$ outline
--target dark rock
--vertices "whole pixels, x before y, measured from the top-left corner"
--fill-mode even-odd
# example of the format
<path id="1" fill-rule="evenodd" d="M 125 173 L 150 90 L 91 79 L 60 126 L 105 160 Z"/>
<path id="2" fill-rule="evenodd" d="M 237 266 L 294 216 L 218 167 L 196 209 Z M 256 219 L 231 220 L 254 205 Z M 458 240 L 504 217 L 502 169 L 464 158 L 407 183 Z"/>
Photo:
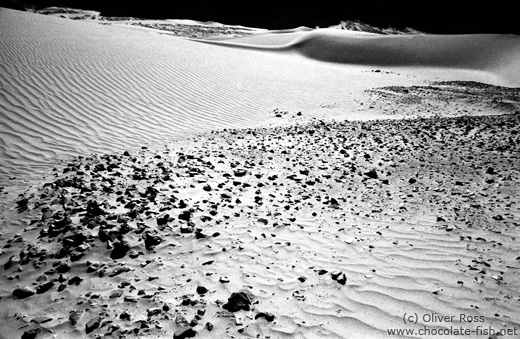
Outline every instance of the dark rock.
<path id="1" fill-rule="evenodd" d="M 78 286 L 83 280 L 84 279 L 78 276 L 75 276 L 68 281 L 68 285 L 74 285 Z"/>
<path id="2" fill-rule="evenodd" d="M 259 312 L 259 313 L 255 315 L 255 319 L 261 318 L 261 317 L 265 318 L 268 322 L 272 322 L 274 320 L 275 316 L 273 314 L 266 312 Z"/>
<path id="3" fill-rule="evenodd" d="M 16 205 L 17 204 L 19 210 L 23 210 L 22 211 L 27 209 L 29 201 L 29 199 L 25 197 L 22 198 L 16 201 Z"/>
<path id="4" fill-rule="evenodd" d="M 69 257 L 71 261 L 71 262 L 75 262 L 80 260 L 85 254 L 84 252 L 80 252 L 80 251 L 75 250 L 71 252 L 70 251 Z"/>
<path id="5" fill-rule="evenodd" d="M 150 317 L 154 316 L 155 315 L 161 314 L 162 310 L 161 308 L 151 308 L 147 310 L 147 316 Z"/>
<path id="6" fill-rule="evenodd" d="M 98 236 L 100 241 L 103 242 L 107 242 L 109 240 L 109 236 L 106 232 L 106 231 L 101 229 L 100 231 L 99 229 Z"/>
<path id="7" fill-rule="evenodd" d="M 31 296 L 35 294 L 36 292 L 28 288 L 18 288 L 14 290 L 12 294 L 15 298 L 19 299 L 23 299 Z"/>
<path id="8" fill-rule="evenodd" d="M 117 298 L 121 297 L 124 292 L 123 290 L 119 289 L 115 290 L 114 290 L 110 293 L 109 298 Z"/>
<path id="9" fill-rule="evenodd" d="M 99 316 L 92 319 L 88 322 L 87 322 L 85 326 L 86 332 L 88 334 L 95 330 L 99 327 L 102 320 Z"/>
<path id="10" fill-rule="evenodd" d="M 145 246 L 148 251 L 151 251 L 155 246 L 159 245 L 162 241 L 162 240 L 158 235 L 154 234 L 153 234 L 149 231 L 148 231 L 144 233 L 144 238 Z"/>
<path id="11" fill-rule="evenodd" d="M 178 217 L 181 220 L 190 221 L 193 212 L 194 212 L 191 208 L 180 213 Z"/>
<path id="12" fill-rule="evenodd" d="M 186 318 L 183 316 L 179 314 L 178 314 L 175 319 L 175 322 L 177 326 L 182 327 L 189 327 L 189 324 Z"/>
<path id="13" fill-rule="evenodd" d="M 203 295 L 201 294 L 206 294 L 208 291 L 208 289 L 202 286 L 198 286 L 196 290 L 197 293 Z"/>
<path id="14" fill-rule="evenodd" d="M 341 271 L 333 271 L 335 272 L 331 272 L 331 276 L 332 280 L 337 280 L 338 278 L 342 273 Z"/>
<path id="15" fill-rule="evenodd" d="M 41 332 L 41 328 L 37 327 L 39 328 L 35 328 L 25 331 L 22 336 L 21 339 L 35 339 L 40 332 Z"/>
<path id="16" fill-rule="evenodd" d="M 208 321 L 205 325 L 205 326 L 208 331 L 212 331 L 214 326 L 209 322 Z"/>
<path id="17" fill-rule="evenodd" d="M 69 265 L 65 263 L 61 263 L 56 267 L 56 271 L 59 273 L 65 273 L 71 270 L 70 265 Z"/>
<path id="18" fill-rule="evenodd" d="M 235 312 L 240 310 L 244 310 L 248 311 L 250 309 L 251 301 L 251 300 L 247 294 L 243 292 L 234 292 L 228 299 L 227 303 L 222 306 L 225 309 L 231 312 Z"/>
<path id="19" fill-rule="evenodd" d="M 347 279 L 345 274 L 343 273 L 342 275 L 338 277 L 336 281 L 341 284 L 344 285 L 346 284 Z"/>
<path id="20" fill-rule="evenodd" d="M 159 226 L 163 226 L 167 225 L 168 222 L 170 217 L 169 214 L 165 214 L 164 216 L 160 217 L 157 218 L 157 225 Z"/>
<path id="21" fill-rule="evenodd" d="M 119 275 L 123 273 L 129 272 L 131 269 L 128 267 L 121 267 L 114 269 L 109 275 L 109 277 L 113 277 Z"/>
<path id="22" fill-rule="evenodd" d="M 234 175 L 237 177 L 242 177 L 246 175 L 247 174 L 247 170 L 243 169 L 238 169 L 234 171 Z"/>
<path id="23" fill-rule="evenodd" d="M 377 179 L 378 177 L 377 171 L 374 169 L 373 169 L 369 171 L 364 173 L 364 175 L 368 177 L 373 179 Z"/>
<path id="24" fill-rule="evenodd" d="M 71 323 L 73 326 L 76 325 L 79 320 L 81 316 L 82 311 L 71 311 L 69 315 L 69 319 Z"/>
<path id="25" fill-rule="evenodd" d="M 31 322 L 38 323 L 36 324 L 41 324 L 49 322 L 53 320 L 53 318 L 46 316 L 40 316 L 31 320 Z"/>
<path id="26" fill-rule="evenodd" d="M 80 232 L 67 236 L 63 238 L 62 243 L 64 248 L 76 247 L 81 245 L 86 241 L 88 237 L 87 234 Z"/>
<path id="27" fill-rule="evenodd" d="M 111 260 L 112 259 L 120 259 L 125 257 L 130 248 L 130 246 L 128 242 L 124 240 L 120 240 L 122 241 L 117 241 L 113 243 L 113 249 L 110 255 Z"/>
<path id="28" fill-rule="evenodd" d="M 411 184 L 413 184 L 417 182 L 418 181 L 414 178 L 410 178 L 408 182 Z"/>
<path id="29" fill-rule="evenodd" d="M 40 294 L 47 292 L 48 291 L 55 285 L 52 281 L 38 286 L 35 293 Z"/>
<path id="30" fill-rule="evenodd" d="M 195 235 L 196 239 L 202 239 L 206 238 L 206 235 L 203 233 L 202 232 L 200 229 L 198 229 L 195 231 Z"/>
<path id="31" fill-rule="evenodd" d="M 88 215 L 93 217 L 96 216 L 100 216 L 106 214 L 106 211 L 103 210 L 97 202 L 98 201 L 89 201 L 89 203 L 87 205 L 87 213 Z"/>
<path id="32" fill-rule="evenodd" d="M 185 234 L 192 233 L 193 233 L 194 229 L 192 227 L 188 226 L 181 226 L 180 229 L 181 233 Z"/>
<path id="33" fill-rule="evenodd" d="M 265 218 L 260 218 L 259 217 L 258 222 L 263 224 L 266 225 L 268 224 L 268 220 Z"/>
<path id="34" fill-rule="evenodd" d="M 183 328 L 176 330 L 173 336 L 174 339 L 182 339 L 186 338 L 195 337 L 197 333 L 197 332 L 190 327 L 186 328 Z"/>

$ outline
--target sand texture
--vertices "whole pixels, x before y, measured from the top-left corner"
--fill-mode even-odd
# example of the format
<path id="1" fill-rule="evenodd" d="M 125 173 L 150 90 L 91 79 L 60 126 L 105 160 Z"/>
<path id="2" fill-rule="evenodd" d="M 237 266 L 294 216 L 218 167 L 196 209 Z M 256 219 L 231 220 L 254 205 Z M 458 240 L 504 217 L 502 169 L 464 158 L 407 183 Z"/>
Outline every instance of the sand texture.
<path id="1" fill-rule="evenodd" d="M 483 330 L 504 331 L 506 339 L 520 335 L 519 199 L 520 193 L 520 67 L 516 59 L 520 49 L 520 37 L 497 35 L 430 36 L 425 34 L 387 35 L 328 29 L 319 30 L 299 29 L 202 40 L 175 37 L 139 25 L 108 24 L 0 9 L 0 338 L 439 338 L 438 331 L 446 331 L 442 338 L 496 338 Z M 200 32 L 199 23 L 183 22 Z M 394 328 L 411 332 L 389 335 Z"/>

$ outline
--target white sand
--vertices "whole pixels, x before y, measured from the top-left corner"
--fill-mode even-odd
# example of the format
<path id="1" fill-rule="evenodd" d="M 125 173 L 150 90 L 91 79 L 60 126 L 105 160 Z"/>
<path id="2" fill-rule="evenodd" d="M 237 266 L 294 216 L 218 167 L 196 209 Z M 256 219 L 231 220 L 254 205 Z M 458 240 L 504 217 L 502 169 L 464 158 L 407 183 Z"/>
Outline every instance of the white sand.
<path id="1" fill-rule="evenodd" d="M 445 133 L 463 144 L 478 146 L 475 134 L 485 142 L 504 142 L 486 129 L 487 120 L 442 131 L 442 124 L 373 126 L 355 124 L 331 136 L 318 124 L 311 128 L 319 134 L 307 137 L 284 130 L 260 130 L 266 135 L 227 134 L 170 144 L 171 152 L 162 147 L 175 140 L 214 129 L 303 124 L 315 118 L 326 120 L 369 120 L 388 116 L 388 109 L 373 105 L 374 98 L 363 91 L 376 87 L 426 85 L 435 80 L 470 80 L 505 86 L 520 86 L 520 37 L 496 35 L 435 36 L 427 35 L 381 36 L 331 30 L 291 30 L 217 41 L 188 40 L 131 28 L 0 9 L 0 185 L 6 188 L 0 204 L 0 245 L 20 232 L 25 240 L 0 250 L 0 338 L 18 337 L 42 315 L 51 317 L 37 338 L 91 338 L 106 331 L 110 324 L 87 335 L 84 325 L 105 308 L 115 320 L 125 310 L 132 314 L 129 331 L 138 319 L 147 319 L 146 308 L 170 305 L 153 324 L 158 326 L 140 336 L 172 338 L 176 313 L 192 317 L 196 308 L 180 307 L 182 297 L 201 285 L 211 290 L 204 298 L 206 315 L 215 325 L 214 333 L 197 324 L 198 337 L 387 338 L 388 328 L 403 328 L 403 313 L 485 316 L 485 326 L 519 328 L 517 242 L 518 203 L 512 198 L 518 193 L 517 148 L 493 157 L 482 151 L 473 167 L 457 166 L 441 135 Z M 149 184 L 157 189 L 160 202 L 148 208 L 151 214 L 127 221 L 132 230 L 126 237 L 132 248 L 146 253 L 136 259 L 109 260 L 110 250 L 97 240 L 100 225 L 84 230 L 96 240 L 84 259 L 73 264 L 69 276 L 87 277 L 86 261 L 106 263 L 109 272 L 121 265 L 133 270 L 112 278 L 92 277 L 61 292 L 53 290 L 21 300 L 11 297 L 13 289 L 32 285 L 57 259 L 47 259 L 42 269 L 18 263 L 20 250 L 29 244 L 57 252 L 62 238 L 39 238 L 40 231 L 50 226 L 41 220 L 43 205 L 59 212 L 64 199 L 81 207 L 91 198 L 115 207 L 109 213 L 122 214 L 129 212 L 115 202 L 116 195 L 102 191 L 109 178 L 111 187 L 124 190 L 134 183 L 143 198 Z M 122 177 L 91 169 L 98 163 L 110 164 L 111 159 L 72 160 L 82 170 L 92 193 L 45 186 L 41 183 L 55 180 L 49 169 L 67 164 L 73 157 L 95 153 L 117 154 Z M 179 232 L 178 210 L 168 200 L 174 195 L 185 199 L 189 207 L 198 207 L 197 219 L 217 203 L 220 213 L 210 222 L 196 221 L 206 234 L 219 231 L 222 236 L 203 240 Z M 257 302 L 254 312 L 239 311 L 244 322 L 214 316 L 221 308 L 218 302 L 238 290 L 248 290 Z M 156 295 L 135 305 L 108 297 L 124 280 Z M 382 182 L 365 180 L 363 174 L 380 161 L 387 167 L 393 201 L 389 202 Z M 146 251 L 136 231 L 142 221 L 166 240 L 153 252 Z M 463 222 L 457 213 L 477 200 L 487 209 L 475 230 Z M 309 177 L 323 181 L 303 188 L 286 177 L 305 166 L 313 168 Z M 181 160 L 180 151 L 211 161 L 216 167 L 193 176 L 196 160 Z M 14 199 L 29 182 L 38 182 L 24 193 L 31 196 L 28 211 L 17 211 Z M 496 185 L 484 186 L 485 161 L 500 166 Z M 236 167 L 248 167 L 248 175 L 237 184 L 223 174 Z M 166 211 L 173 214 L 168 228 L 157 231 L 156 218 Z M 440 142 L 434 152 L 424 148 L 416 131 L 426 131 L 430 143 Z M 341 209 L 325 207 L 316 198 L 341 197 Z M 259 310 L 275 314 L 275 323 L 250 318 Z M 67 315 L 74 309 L 83 309 L 77 326 L 72 326 Z M 345 286 L 330 278 L 335 269 L 347 274 Z M 163 179 L 158 163 L 165 162 L 175 179 Z M 130 179 L 136 169 L 152 174 L 150 179 Z M 450 115 L 455 106 L 436 106 L 436 114 Z M 352 181 L 335 181 L 335 175 L 347 170 Z M 455 180 L 481 180 L 460 188 Z M 478 278 L 468 265 L 487 270 Z M 266 205 L 255 207 L 255 196 L 262 195 Z M 273 112 L 274 108 L 290 111 L 279 119 Z M 505 221 L 482 222 L 500 213 Z M 478 114 L 496 113 L 497 109 L 485 106 Z M 475 330 L 478 325 L 458 322 L 454 324 Z M 407 184 L 409 177 L 421 178 L 417 186 Z M 126 149 L 141 162 L 120 155 Z M 385 135 L 384 147 L 373 139 L 379 135 Z M 229 193 L 234 201 L 223 201 L 221 193 Z M 417 196 L 433 199 L 423 206 Z M 347 148 L 350 160 L 335 147 Z M 218 282 L 221 275 L 229 277 L 229 284 Z M 215 189 L 209 192 L 203 189 L 206 181 Z M 137 294 L 135 290 L 125 288 L 125 296 Z M 441 214 L 448 221 L 440 223 L 434 219 Z M 393 119 L 409 115 L 406 108 Z M 4 267 L 13 255 L 14 267 Z M 449 322 L 428 325 L 446 328 Z M 154 152 L 138 151 L 146 145 Z M 422 169 L 420 157 L 429 159 Z M 262 188 L 240 186 L 245 182 Z M 503 124 L 517 128 L 513 120 Z M 56 196 L 40 197 L 45 191 Z M 72 221 L 79 225 L 79 214 Z M 412 145 L 402 140 L 408 136 Z"/>
<path id="2" fill-rule="evenodd" d="M 2 9 L 0 37 L 2 80 L 1 122 L 2 128 L 0 158 L 4 164 L 0 170 L 1 178 L 34 171 L 39 166 L 47 166 L 59 157 L 94 152 L 104 152 L 143 145 L 149 142 L 158 143 L 179 137 L 216 128 L 253 126 L 268 122 L 267 116 L 274 107 L 305 112 L 307 116 L 327 117 L 332 115 L 319 105 L 336 102 L 344 117 L 359 119 L 374 117 L 373 113 L 364 111 L 353 99 L 359 96 L 360 91 L 376 86 L 422 84 L 425 79 L 478 80 L 500 85 L 516 85 L 519 66 L 515 59 L 520 47 L 520 38 L 512 36 L 359 36 L 340 31 L 324 30 L 307 33 L 298 32 L 296 40 L 280 50 L 229 48 L 128 29 L 120 26 L 110 26 Z M 375 68 L 385 68 L 400 74 L 384 75 L 365 72 Z M 262 37 L 264 45 L 272 37 L 274 45 L 279 44 L 280 33 Z M 248 43 L 247 38 L 241 38 L 240 44 Z"/>

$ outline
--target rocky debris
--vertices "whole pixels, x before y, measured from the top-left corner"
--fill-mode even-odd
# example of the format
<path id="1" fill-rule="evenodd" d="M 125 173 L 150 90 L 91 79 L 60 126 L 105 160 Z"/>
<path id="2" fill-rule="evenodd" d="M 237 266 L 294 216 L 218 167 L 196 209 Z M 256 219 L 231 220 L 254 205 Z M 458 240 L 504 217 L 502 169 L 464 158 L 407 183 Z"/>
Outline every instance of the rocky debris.
<path id="1" fill-rule="evenodd" d="M 342 274 L 341 275 L 337 277 L 336 281 L 342 285 L 345 285 L 347 280 L 347 278 L 345 274 L 344 273 Z"/>
<path id="2" fill-rule="evenodd" d="M 182 328 L 175 331 L 173 337 L 175 339 L 181 339 L 195 337 L 197 333 L 193 328 L 189 327 L 187 328 Z"/>
<path id="3" fill-rule="evenodd" d="M 239 36 L 250 35 L 251 33 L 248 28 L 243 28 L 228 26 L 221 27 L 212 25 L 208 26 L 187 24 L 187 25 L 176 23 L 177 24 L 169 23 L 158 23 L 153 21 L 149 22 L 142 20 L 136 21 L 134 20 L 130 25 L 141 26 L 162 31 L 175 36 L 204 39 L 222 36 Z M 118 18 L 114 19 L 111 17 L 101 17 L 103 21 L 107 20 L 110 21 L 121 20 Z"/>
<path id="4" fill-rule="evenodd" d="M 221 335 L 223 321 L 228 321 L 227 326 L 256 333 L 247 320 L 255 317 L 259 330 L 275 321 L 272 313 L 254 311 L 277 299 L 280 312 L 291 303 L 309 302 L 315 289 L 329 295 L 346 285 L 347 272 L 352 283 L 378 275 L 375 269 L 366 274 L 349 268 L 350 262 L 341 256 L 340 249 L 360 251 L 364 263 L 371 254 L 384 260 L 380 251 L 391 246 L 397 253 L 418 248 L 416 243 L 396 237 L 394 225 L 407 230 L 410 224 L 435 236 L 454 236 L 468 246 L 468 255 L 476 257 L 457 264 L 461 272 L 460 285 L 469 286 L 472 278 L 483 292 L 490 285 L 516 299 L 515 284 L 508 273 L 518 264 L 495 256 L 504 247 L 513 254 L 518 204 L 514 198 L 520 191 L 518 170 L 510 165 L 519 162 L 518 144 L 520 116 L 509 116 L 412 119 L 399 121 L 329 122 L 316 120 L 295 126 L 217 131 L 191 141 L 184 149 L 141 150 L 132 155 L 98 155 L 76 160 L 47 184 L 24 193 L 29 200 L 24 211 L 12 210 L 28 226 L 18 234 L 2 234 L 1 259 L 5 273 L 0 283 L 19 283 L 11 288 L 12 296 L 4 300 L 53 297 L 59 306 L 53 319 L 69 319 L 73 326 L 84 326 L 90 323 L 89 330 L 105 337 L 163 335 L 167 326 L 175 326 L 177 338 L 213 330 L 216 336 Z M 261 297 L 253 302 L 246 292 L 233 292 L 225 304 L 215 298 L 228 288 L 254 288 Z M 265 284 L 266 277 L 279 284 L 298 284 L 298 290 L 257 288 L 256 283 Z M 85 292 L 81 285 L 83 281 L 98 281 L 106 289 L 98 292 Z M 34 276 L 29 288 L 15 288 L 25 276 Z M 326 258 L 338 266 L 321 269 Z M 27 319 L 47 321 L 33 311 Z M 319 250 L 301 241 L 318 240 Z M 107 309 L 120 306 L 116 314 L 104 315 Z M 59 308 L 65 304 L 77 307 L 71 314 L 68 307 Z M 82 315 L 87 305 L 92 310 Z"/>
<path id="5" fill-rule="evenodd" d="M 14 290 L 12 294 L 15 298 L 20 299 L 28 298 L 36 293 L 35 291 L 27 287 L 23 288 L 18 288 Z"/>
<path id="6" fill-rule="evenodd" d="M 175 319 L 175 322 L 177 326 L 182 327 L 189 327 L 189 323 L 186 318 L 182 315 L 178 314 Z M 185 300 L 187 300 L 186 298 Z"/>
<path id="7" fill-rule="evenodd" d="M 191 219 L 192 215 L 194 211 L 193 209 L 188 209 L 179 214 L 178 218 L 181 220 L 183 220 L 189 222 Z"/>
<path id="8" fill-rule="evenodd" d="M 331 271 L 331 276 L 332 280 L 337 280 L 338 278 L 342 273 L 341 271 L 333 271 L 332 273 Z"/>
<path id="9" fill-rule="evenodd" d="M 208 291 L 208 289 L 202 286 L 198 286 L 196 290 L 197 293 L 201 295 L 203 295 L 207 293 Z"/>
<path id="10" fill-rule="evenodd" d="M 87 334 L 88 334 L 99 328 L 102 320 L 103 319 L 99 316 L 93 318 L 85 324 L 85 329 Z"/>
<path id="11" fill-rule="evenodd" d="M 151 308 L 147 310 L 147 315 L 149 318 L 151 317 L 162 313 L 162 308 Z"/>
<path id="12" fill-rule="evenodd" d="M 71 311 L 69 315 L 69 320 L 73 326 L 76 325 L 81 317 L 82 311 Z"/>
<path id="13" fill-rule="evenodd" d="M 37 338 L 38 334 L 41 332 L 41 328 L 37 327 L 39 328 L 35 328 L 25 331 L 22 336 L 21 339 L 33 339 Z"/>
<path id="14" fill-rule="evenodd" d="M 44 293 L 48 291 L 53 287 L 55 286 L 55 283 L 51 281 L 37 286 L 36 290 L 36 294 L 40 294 Z"/>
<path id="15" fill-rule="evenodd" d="M 377 179 L 378 177 L 377 171 L 374 169 L 372 169 L 364 173 L 368 178 Z"/>
<path id="16" fill-rule="evenodd" d="M 244 292 L 233 292 L 231 296 L 228 299 L 227 303 L 222 306 L 225 310 L 227 310 L 231 312 L 236 312 L 240 310 L 242 310 L 249 311 L 251 303 L 251 300 L 249 296 Z"/>
<path id="17" fill-rule="evenodd" d="M 266 312 L 260 312 L 255 315 L 255 319 L 261 318 L 265 318 L 268 322 L 270 322 L 274 321 L 275 317 L 273 314 Z"/>
<path id="18" fill-rule="evenodd" d="M 17 204 L 18 212 L 22 212 L 28 210 L 29 198 L 22 196 L 21 198 L 14 202 Z"/>
<path id="19" fill-rule="evenodd" d="M 144 233 L 144 241 L 146 249 L 149 251 L 153 250 L 154 247 L 158 245 L 162 242 L 162 238 L 160 236 L 149 231 L 148 231 Z"/>
<path id="20" fill-rule="evenodd" d="M 159 226 L 163 226 L 167 225 L 167 224 L 169 220 L 170 216 L 169 214 L 166 214 L 162 216 L 157 218 L 157 225 Z"/>
<path id="21" fill-rule="evenodd" d="M 520 103 L 520 90 L 516 88 L 503 87 L 470 81 L 438 81 L 425 86 L 391 86 L 372 89 L 364 91 L 368 94 L 368 107 L 379 109 L 384 113 L 390 115 L 417 115 L 431 117 L 445 116 L 450 111 L 455 116 L 465 116 L 473 112 L 480 112 L 483 108 L 501 113 L 513 113 L 517 111 Z"/>
<path id="22" fill-rule="evenodd" d="M 119 259 L 124 258 L 130 249 L 130 246 L 128 242 L 124 240 L 117 240 L 119 241 L 114 241 L 112 245 L 113 247 L 110 257 L 112 259 Z"/>
<path id="23" fill-rule="evenodd" d="M 235 170 L 234 171 L 234 176 L 238 177 L 242 177 L 246 175 L 247 174 L 247 170 L 245 169 L 237 169 Z"/>

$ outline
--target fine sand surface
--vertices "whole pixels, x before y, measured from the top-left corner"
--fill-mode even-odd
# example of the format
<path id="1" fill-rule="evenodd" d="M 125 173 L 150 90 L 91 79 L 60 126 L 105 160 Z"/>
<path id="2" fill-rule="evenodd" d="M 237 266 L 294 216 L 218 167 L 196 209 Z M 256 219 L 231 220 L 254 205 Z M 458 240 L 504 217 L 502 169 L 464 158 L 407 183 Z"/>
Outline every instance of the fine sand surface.
<path id="1" fill-rule="evenodd" d="M 437 36 L 422 34 L 388 36 L 332 29 L 310 30 L 305 28 L 207 40 L 178 38 L 143 26 L 110 24 L 0 9 L 0 338 L 186 338 L 435 338 L 433 330 L 452 330 L 441 337 L 489 338 L 481 329 L 509 330 L 520 336 L 519 249 L 520 118 L 520 37 L 500 35 Z M 390 329 L 411 329 L 413 333 L 389 336 Z M 473 332 L 463 337 L 453 329 Z"/>

